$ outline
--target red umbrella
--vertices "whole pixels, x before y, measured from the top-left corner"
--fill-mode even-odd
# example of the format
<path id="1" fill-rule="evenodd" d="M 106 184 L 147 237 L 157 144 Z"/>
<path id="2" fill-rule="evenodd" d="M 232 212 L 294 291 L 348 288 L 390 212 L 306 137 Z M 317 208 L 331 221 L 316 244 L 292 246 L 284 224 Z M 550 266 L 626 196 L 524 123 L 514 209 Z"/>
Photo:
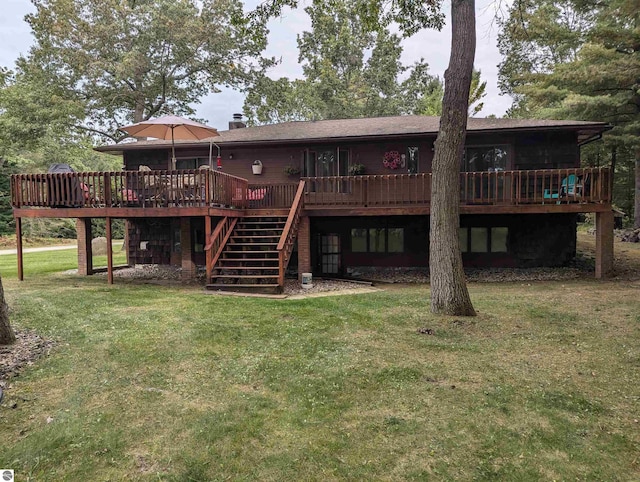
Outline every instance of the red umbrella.
<path id="1" fill-rule="evenodd" d="M 172 143 L 172 167 L 175 167 L 175 139 L 184 140 L 201 140 L 219 135 L 217 129 L 191 120 L 176 116 L 170 115 L 141 122 L 128 126 L 119 129 L 133 136 L 140 137 L 149 137 L 167 140 L 171 139 Z"/>

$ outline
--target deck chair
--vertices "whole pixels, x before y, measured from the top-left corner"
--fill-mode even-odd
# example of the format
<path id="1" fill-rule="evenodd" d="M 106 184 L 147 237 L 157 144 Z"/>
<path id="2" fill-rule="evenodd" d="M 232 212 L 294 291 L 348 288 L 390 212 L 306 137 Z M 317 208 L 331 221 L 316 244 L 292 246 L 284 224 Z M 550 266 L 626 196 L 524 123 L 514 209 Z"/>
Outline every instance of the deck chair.
<path id="1" fill-rule="evenodd" d="M 144 194 L 144 198 L 154 202 L 160 200 L 165 195 L 166 185 L 157 175 L 145 175 L 142 179 L 142 184 L 140 187 Z M 138 171 L 142 173 L 147 173 L 152 171 L 151 167 L 144 165 L 139 165 Z"/>
<path id="2" fill-rule="evenodd" d="M 583 184 L 582 179 L 574 174 L 571 174 L 562 180 L 561 194 L 564 196 L 582 196 L 583 190 Z"/>
<path id="3" fill-rule="evenodd" d="M 574 174 L 570 174 L 562 180 L 559 192 L 549 189 L 545 189 L 543 195 L 543 199 L 559 199 L 566 196 L 581 196 L 583 187 L 582 179 Z"/>

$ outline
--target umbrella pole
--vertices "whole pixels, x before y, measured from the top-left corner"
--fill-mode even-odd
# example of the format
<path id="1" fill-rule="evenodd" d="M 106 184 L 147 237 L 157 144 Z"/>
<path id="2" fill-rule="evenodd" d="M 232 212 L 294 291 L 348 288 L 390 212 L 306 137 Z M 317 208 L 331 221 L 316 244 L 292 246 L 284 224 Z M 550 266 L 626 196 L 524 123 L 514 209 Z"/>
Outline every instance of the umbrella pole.
<path id="1" fill-rule="evenodd" d="M 174 130 L 174 127 L 171 127 L 172 139 L 172 156 L 169 169 L 174 170 L 176 165 L 175 150 Z"/>

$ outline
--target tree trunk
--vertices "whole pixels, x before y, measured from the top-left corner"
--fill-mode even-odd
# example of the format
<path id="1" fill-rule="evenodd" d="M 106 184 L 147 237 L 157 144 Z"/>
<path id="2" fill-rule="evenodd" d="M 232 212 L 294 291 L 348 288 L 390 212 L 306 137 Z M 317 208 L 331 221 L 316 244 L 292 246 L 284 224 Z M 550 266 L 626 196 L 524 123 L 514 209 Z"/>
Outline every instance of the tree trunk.
<path id="1" fill-rule="evenodd" d="M 640 147 L 635 152 L 635 190 L 634 213 L 634 229 L 640 228 Z"/>
<path id="2" fill-rule="evenodd" d="M 617 160 L 617 147 L 613 146 L 611 149 L 611 162 L 610 169 L 611 167 L 610 187 L 609 185 L 611 199 L 613 200 L 613 196 L 615 183 L 615 179 Z M 601 167 L 600 166 L 599 162 L 597 167 Z"/>
<path id="3" fill-rule="evenodd" d="M 16 339 L 15 334 L 12 329 L 10 325 L 9 320 L 8 307 L 5 300 L 3 287 L 1 277 L 0 280 L 0 345 L 8 345 L 14 343 Z"/>
<path id="4" fill-rule="evenodd" d="M 452 0 L 452 40 L 450 61 L 445 76 L 445 88 L 442 113 L 433 162 L 432 193 L 430 227 L 430 261 L 431 309 L 432 313 L 464 316 L 476 316 L 470 299 L 465 280 L 459 243 L 460 166 L 463 156 L 466 133 L 468 103 L 475 51 L 475 0 Z"/>

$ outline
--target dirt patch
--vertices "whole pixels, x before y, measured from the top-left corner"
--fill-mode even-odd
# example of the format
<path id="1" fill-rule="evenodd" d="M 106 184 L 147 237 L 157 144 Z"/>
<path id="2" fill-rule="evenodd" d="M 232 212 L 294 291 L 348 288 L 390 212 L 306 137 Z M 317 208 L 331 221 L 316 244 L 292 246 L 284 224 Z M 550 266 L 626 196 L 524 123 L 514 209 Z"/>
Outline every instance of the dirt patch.
<path id="1" fill-rule="evenodd" d="M 0 388 L 6 388 L 9 379 L 18 376 L 21 371 L 24 367 L 32 365 L 35 361 L 44 356 L 48 356 L 55 343 L 51 340 L 45 339 L 33 331 L 25 330 L 15 330 L 16 342 L 11 345 L 0 345 Z"/>

